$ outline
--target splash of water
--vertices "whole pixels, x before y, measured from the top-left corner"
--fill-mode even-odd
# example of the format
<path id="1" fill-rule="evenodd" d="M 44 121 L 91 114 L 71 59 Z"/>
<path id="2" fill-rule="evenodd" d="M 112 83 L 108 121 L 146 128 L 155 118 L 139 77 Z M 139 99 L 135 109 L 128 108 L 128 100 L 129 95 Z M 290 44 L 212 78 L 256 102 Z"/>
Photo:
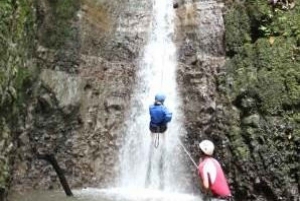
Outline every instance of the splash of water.
<path id="1" fill-rule="evenodd" d="M 138 73 L 138 79 L 137 86 L 135 90 L 131 107 L 131 114 L 130 118 L 126 123 L 125 141 L 121 153 L 120 161 L 121 171 L 120 186 L 136 188 L 146 187 L 156 189 L 162 189 L 165 191 L 179 191 L 184 188 L 185 183 L 180 182 L 179 177 L 183 177 L 185 169 L 184 164 L 178 160 L 178 155 L 181 150 L 178 144 L 179 135 L 182 131 L 181 121 L 182 116 L 179 109 L 180 99 L 177 93 L 176 72 L 176 48 L 172 40 L 174 33 L 174 11 L 172 7 L 172 1 L 166 0 L 153 0 L 153 18 L 150 37 L 144 53 L 143 59 L 140 65 L 140 69 Z M 157 149 L 153 148 L 149 128 L 149 123 L 150 119 L 149 112 L 149 106 L 154 100 L 154 95 L 158 92 L 164 92 L 167 97 L 165 104 L 173 113 L 173 118 L 166 133 L 160 139 L 160 143 Z"/>
<path id="2" fill-rule="evenodd" d="M 121 188 L 103 189 L 87 188 L 78 191 L 74 191 L 76 196 L 79 200 L 100 201 L 98 200 L 107 201 L 201 201 L 200 199 L 195 196 L 187 194 L 179 193 L 168 193 L 152 189 L 136 188 Z"/>

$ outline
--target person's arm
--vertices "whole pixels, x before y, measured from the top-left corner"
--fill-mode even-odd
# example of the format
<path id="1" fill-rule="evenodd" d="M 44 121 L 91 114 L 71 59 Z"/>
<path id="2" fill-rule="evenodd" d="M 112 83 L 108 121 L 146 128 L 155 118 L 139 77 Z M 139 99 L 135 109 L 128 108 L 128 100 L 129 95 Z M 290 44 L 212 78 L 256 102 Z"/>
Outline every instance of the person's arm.
<path id="1" fill-rule="evenodd" d="M 203 201 L 209 200 L 208 199 L 210 196 L 210 189 L 208 188 L 207 187 L 204 181 L 205 179 L 206 181 L 208 177 L 207 172 L 203 172 L 203 178 L 202 175 L 200 172 L 200 170 L 198 167 L 198 171 L 200 186 L 200 190 L 202 193 L 203 197 Z M 202 160 L 200 158 L 199 163 L 200 164 Z M 204 178 L 204 175 L 206 175 L 206 178 Z"/>
<path id="2" fill-rule="evenodd" d="M 216 167 L 214 165 L 211 160 L 209 160 L 204 164 L 203 169 L 203 174 L 202 179 L 203 187 L 208 190 L 210 190 L 211 186 L 214 182 L 216 177 L 217 171 Z"/>
<path id="3" fill-rule="evenodd" d="M 210 176 L 208 172 L 204 172 L 203 175 L 202 184 L 201 191 L 203 195 L 203 201 L 206 201 L 211 200 L 211 191 L 210 186 L 211 188 Z"/>
<path id="4" fill-rule="evenodd" d="M 203 187 L 207 190 L 208 190 L 210 186 L 209 177 L 209 173 L 205 171 L 204 170 L 202 182 L 203 183 Z"/>
<path id="5" fill-rule="evenodd" d="M 172 117 L 172 114 L 165 106 L 164 111 L 165 114 L 164 123 L 167 123 L 171 121 Z"/>

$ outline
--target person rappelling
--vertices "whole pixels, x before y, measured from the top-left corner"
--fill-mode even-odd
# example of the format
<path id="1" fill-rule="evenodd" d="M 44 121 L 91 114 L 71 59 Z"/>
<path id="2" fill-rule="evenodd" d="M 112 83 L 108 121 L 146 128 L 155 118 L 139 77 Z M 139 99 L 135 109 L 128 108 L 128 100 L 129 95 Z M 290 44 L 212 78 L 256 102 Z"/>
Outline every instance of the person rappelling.
<path id="1" fill-rule="evenodd" d="M 204 140 L 199 143 L 199 147 L 201 152 L 201 156 L 199 161 L 198 172 L 200 179 L 201 185 L 206 195 L 210 192 L 212 193 L 212 197 L 218 199 L 224 200 L 228 200 L 229 201 L 233 199 L 232 196 L 230 189 L 222 168 L 219 162 L 212 156 L 214 152 L 215 147 L 213 143 L 209 140 Z"/>
<path id="2" fill-rule="evenodd" d="M 157 162 L 152 161 L 152 157 L 154 153 L 154 147 L 158 149 L 159 141 L 159 136 L 164 134 L 166 132 L 167 128 L 167 124 L 171 121 L 172 117 L 172 113 L 168 110 L 166 106 L 164 106 L 164 102 L 166 98 L 165 94 L 159 93 L 155 95 L 155 99 L 154 104 L 150 105 L 149 107 L 150 119 L 149 128 L 151 132 L 151 136 L 154 146 L 151 145 L 149 151 L 149 156 L 147 172 L 146 180 L 145 185 L 147 188 L 151 183 L 151 177 L 152 167 L 151 169 L 153 162 L 154 164 Z M 164 160 L 165 150 L 165 146 L 162 146 L 160 150 L 161 151 L 155 152 L 160 155 L 158 163 L 159 173 L 159 188 L 162 190 L 164 187 L 164 166 L 165 158 Z"/>
<path id="3" fill-rule="evenodd" d="M 155 141 L 155 146 L 159 146 L 158 145 L 159 134 L 160 134 L 164 133 L 167 129 L 167 124 L 171 121 L 172 117 L 172 113 L 168 110 L 166 106 L 164 106 L 164 102 L 166 98 L 165 94 L 159 93 L 155 95 L 155 99 L 154 104 L 150 105 L 149 110 L 151 120 L 150 121 L 149 128 L 151 132 L 152 138 L 157 138 L 153 141 Z"/>

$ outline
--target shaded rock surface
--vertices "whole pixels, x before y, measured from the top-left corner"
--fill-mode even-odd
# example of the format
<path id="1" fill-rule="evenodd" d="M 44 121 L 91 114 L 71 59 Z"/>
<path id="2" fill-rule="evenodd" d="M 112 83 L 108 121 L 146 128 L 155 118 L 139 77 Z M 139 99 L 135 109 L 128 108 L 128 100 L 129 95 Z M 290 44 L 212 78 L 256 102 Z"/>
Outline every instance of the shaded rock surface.
<path id="1" fill-rule="evenodd" d="M 185 120 L 184 124 L 188 133 L 183 137 L 183 141 L 189 149 L 195 161 L 199 161 L 199 150 L 198 145 L 201 140 L 206 137 L 211 137 L 212 134 L 218 135 L 212 132 L 218 117 L 218 113 L 220 109 L 217 103 L 217 83 L 216 79 L 220 69 L 223 65 L 225 61 L 223 36 L 225 30 L 222 15 L 222 9 L 223 5 L 210 1 L 203 2 L 199 1 L 193 3 L 186 1 L 178 4 L 182 4 L 176 10 L 177 17 L 176 22 L 177 35 L 175 40 L 178 48 L 178 73 L 177 80 L 180 86 L 180 91 L 183 98 L 183 103 L 182 107 L 185 114 Z M 199 192 L 199 183 L 198 174 L 193 174 L 195 190 Z M 186 162 L 190 165 L 190 172 L 194 172 L 194 165 L 189 161 Z"/>
<path id="2" fill-rule="evenodd" d="M 38 64 L 40 69 L 39 81 L 35 84 L 34 95 L 28 108 L 24 131 L 19 136 L 17 157 L 14 164 L 13 189 L 46 189 L 59 188 L 59 181 L 51 165 L 44 161 L 37 159 L 36 154 L 54 154 L 59 164 L 64 171 L 72 188 L 88 186 L 106 186 L 113 183 L 118 171 L 118 151 L 121 144 L 122 136 L 120 129 L 126 116 L 136 69 L 137 58 L 146 41 L 148 30 L 149 13 L 151 5 L 147 2 L 97 1 L 92 0 L 55 2 L 44 0 L 38 2 L 38 27 L 39 45 L 37 50 Z"/>

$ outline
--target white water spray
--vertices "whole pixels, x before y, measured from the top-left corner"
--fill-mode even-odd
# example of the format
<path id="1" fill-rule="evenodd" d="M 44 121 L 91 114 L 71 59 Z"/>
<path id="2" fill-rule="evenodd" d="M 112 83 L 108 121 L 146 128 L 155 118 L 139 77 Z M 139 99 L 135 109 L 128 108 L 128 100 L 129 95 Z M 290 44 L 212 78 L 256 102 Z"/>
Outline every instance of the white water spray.
<path id="1" fill-rule="evenodd" d="M 176 76 L 176 48 L 172 40 L 174 33 L 174 12 L 171 0 L 153 0 L 153 18 L 150 37 L 144 53 L 143 59 L 140 65 L 134 96 L 131 106 L 131 115 L 129 119 L 126 123 L 125 140 L 120 158 L 121 174 L 120 183 L 121 187 L 160 189 L 165 191 L 180 192 L 186 184 L 179 182 L 185 170 L 184 165 L 179 159 L 178 155 L 181 150 L 178 141 L 182 126 L 181 121 L 182 116 L 179 109 L 180 101 L 177 91 Z M 166 133 L 160 137 L 159 146 L 156 150 L 152 143 L 149 128 L 149 123 L 150 119 L 149 112 L 149 105 L 154 102 L 154 97 L 157 92 L 163 92 L 167 96 L 165 104 L 173 114 L 173 118 Z"/>

